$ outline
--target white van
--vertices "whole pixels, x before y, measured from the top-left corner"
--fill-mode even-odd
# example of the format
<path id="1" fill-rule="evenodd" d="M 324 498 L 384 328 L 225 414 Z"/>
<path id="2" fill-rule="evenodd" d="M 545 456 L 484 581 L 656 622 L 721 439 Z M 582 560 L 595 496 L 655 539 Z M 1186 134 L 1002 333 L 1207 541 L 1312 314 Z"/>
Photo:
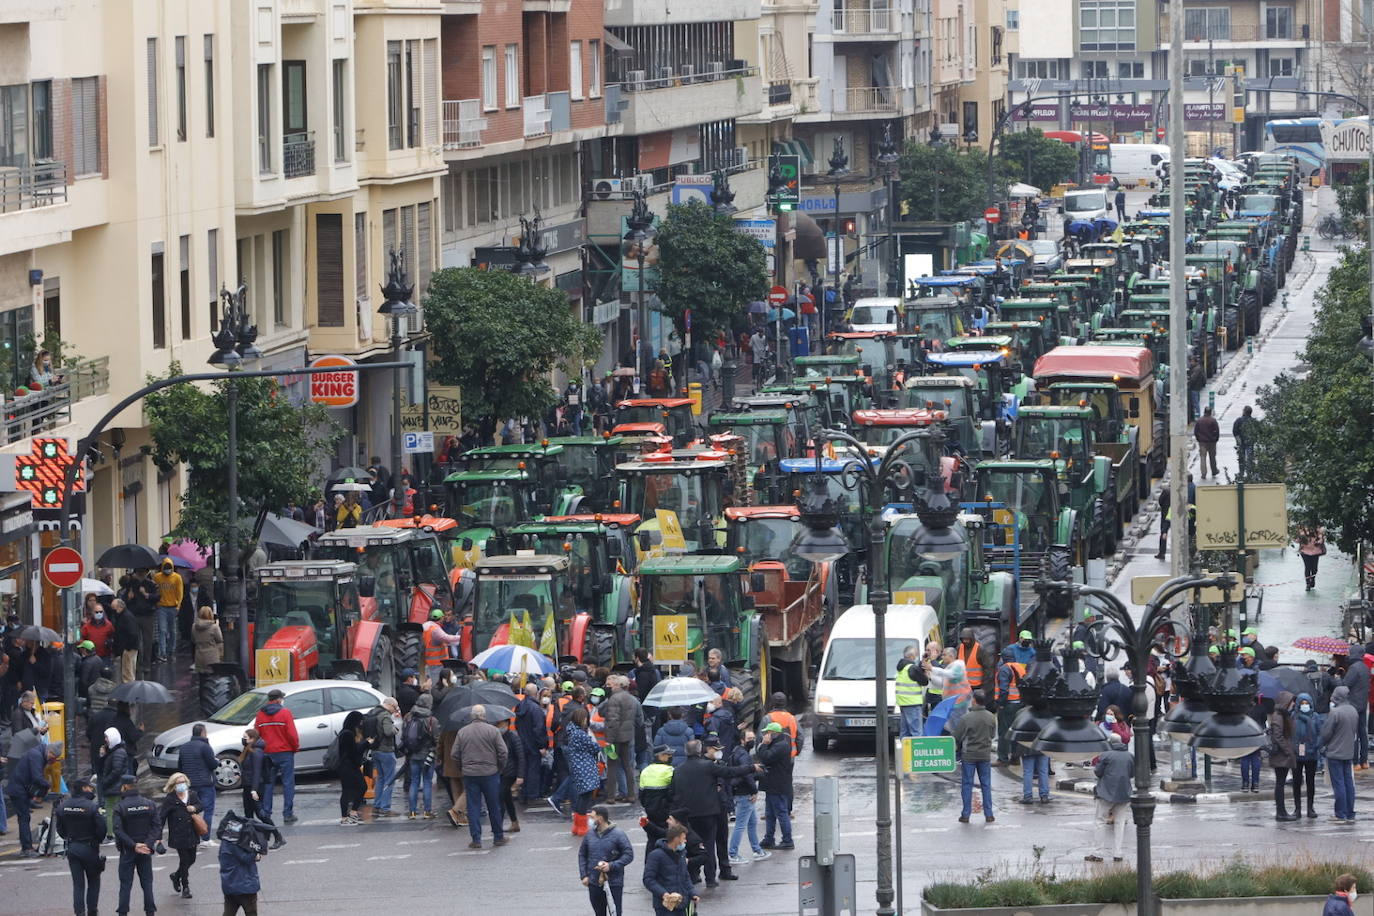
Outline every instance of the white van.
<path id="1" fill-rule="evenodd" d="M 898 325 L 898 311 L 902 303 L 902 299 L 895 297 L 866 297 L 856 299 L 848 319 L 852 332 L 896 332 Z"/>
<path id="2" fill-rule="evenodd" d="M 874 617 L 871 604 L 850 606 L 833 624 L 815 684 L 813 746 L 816 750 L 825 750 L 832 739 L 848 737 L 872 739 L 876 726 Z M 940 637 L 938 616 L 931 606 L 892 604 L 885 617 L 885 646 L 890 730 L 895 737 L 899 732 L 900 719 L 896 710 L 894 676 L 905 647 L 913 645 L 923 655 L 927 641 Z"/>
<path id="3" fill-rule="evenodd" d="M 1063 200 L 1063 215 L 1066 223 L 1076 220 L 1089 221 L 1109 215 L 1108 192 L 1103 188 L 1092 188 L 1088 189 L 1066 191 Z"/>
<path id="4" fill-rule="evenodd" d="M 1125 144 L 1112 143 L 1110 147 L 1111 174 L 1118 184 L 1124 186 L 1142 186 L 1155 187 L 1161 173 L 1161 164 L 1169 161 L 1169 146 L 1162 144 L 1130 143 Z"/>

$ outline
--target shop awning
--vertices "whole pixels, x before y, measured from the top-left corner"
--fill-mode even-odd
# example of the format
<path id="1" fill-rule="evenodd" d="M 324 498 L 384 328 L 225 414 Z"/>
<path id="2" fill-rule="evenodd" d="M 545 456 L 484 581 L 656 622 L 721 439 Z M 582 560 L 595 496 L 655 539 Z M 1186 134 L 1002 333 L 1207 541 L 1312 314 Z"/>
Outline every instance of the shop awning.
<path id="1" fill-rule="evenodd" d="M 800 157 L 803 171 L 807 170 L 809 166 L 813 164 L 814 158 L 810 148 L 804 140 L 796 138 L 774 140 L 773 144 L 775 153 L 786 155 L 796 155 Z"/>

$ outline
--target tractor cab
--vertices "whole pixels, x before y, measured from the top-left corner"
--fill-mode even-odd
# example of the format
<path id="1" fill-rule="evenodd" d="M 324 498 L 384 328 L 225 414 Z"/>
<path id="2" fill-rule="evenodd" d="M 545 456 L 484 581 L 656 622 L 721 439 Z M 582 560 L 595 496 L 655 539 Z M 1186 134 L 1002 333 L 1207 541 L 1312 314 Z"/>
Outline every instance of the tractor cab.
<path id="1" fill-rule="evenodd" d="M 640 435 L 649 433 L 670 438 L 677 445 L 684 445 L 696 438 L 698 433 L 696 419 L 692 412 L 693 400 L 686 398 L 641 398 L 621 401 L 615 405 L 613 435 Z"/>
<path id="2" fill-rule="evenodd" d="M 1068 547 L 1068 554 L 1053 562 L 1061 578 L 1067 578 L 1079 545 L 1076 514 L 1070 509 L 1061 507 L 1059 485 L 1055 460 L 1046 459 L 1002 460 L 982 462 L 977 467 L 976 501 L 1001 504 L 1004 508 L 993 513 L 994 546 L 990 558 L 995 562 L 999 550 L 1010 551 L 1014 543 L 1020 547 L 1022 565 L 1032 569 L 1043 568 L 1042 563 L 1055 547 Z"/>
<path id="3" fill-rule="evenodd" d="M 826 348 L 829 352 L 819 355 L 811 355 L 798 357 L 793 360 L 797 378 L 821 378 L 838 375 L 853 375 L 859 373 L 862 359 L 851 347 L 843 352 L 839 352 L 844 339 L 838 334 L 833 333 L 826 339 Z"/>
<path id="4" fill-rule="evenodd" d="M 764 393 L 776 394 L 809 395 L 815 400 L 817 407 L 817 417 L 823 426 L 831 428 L 845 428 L 852 410 L 868 406 L 871 383 L 869 378 L 861 374 L 848 374 L 820 377 L 800 377 L 787 384 L 765 386 Z"/>
<path id="5" fill-rule="evenodd" d="M 847 371 L 822 371 L 818 365 L 815 372 L 806 364 L 816 357 L 798 357 L 800 375 L 851 375 L 859 373 L 885 384 L 889 367 L 895 363 L 896 351 L 890 332 L 833 332 L 826 337 L 826 349 L 831 358 L 842 356 L 854 356 L 857 362 Z"/>
<path id="6" fill-rule="evenodd" d="M 454 601 L 451 579 L 451 557 L 433 532 L 420 529 L 378 525 L 338 529 L 321 535 L 311 548 L 311 558 L 356 563 L 358 586 L 364 603 L 374 605 L 377 618 L 394 627 L 410 624 L 419 626 L 429 619 L 433 608 L 453 609 Z"/>
<path id="7" fill-rule="evenodd" d="M 903 460 L 918 468 L 939 468 L 941 483 L 954 501 L 958 501 L 958 491 L 962 483 L 962 476 L 959 472 L 960 462 L 953 454 L 946 454 L 946 446 L 951 444 L 943 424 L 947 415 L 944 409 L 914 408 L 856 411 L 853 416 L 854 434 L 865 443 L 869 457 L 882 457 L 903 435 L 924 429 L 925 433 L 903 446 Z M 928 492 L 934 481 L 922 481 L 916 484 L 917 492 Z"/>
<path id="8" fill-rule="evenodd" d="M 625 448 L 624 439 L 610 434 L 602 436 L 561 437 L 549 440 L 551 445 L 562 449 L 559 463 L 567 483 L 581 489 L 583 498 L 570 508 L 575 512 L 599 511 L 608 509 L 615 497 L 614 467 Z"/>
<path id="9" fill-rule="evenodd" d="M 973 382 L 977 389 L 980 417 L 985 420 L 1008 422 L 1015 420 L 1017 396 L 1012 391 L 1018 381 L 1011 377 L 1009 354 L 1001 350 L 982 349 L 930 354 L 928 358 L 928 370 L 931 374 L 965 378 Z"/>
<path id="10" fill-rule="evenodd" d="M 934 608 L 941 623 L 941 638 L 947 638 L 959 614 L 966 606 L 968 598 L 970 549 L 967 533 L 961 523 L 941 528 L 927 527 L 916 514 L 902 514 L 892 518 L 886 537 L 886 567 L 894 604 L 926 604 Z"/>
<path id="11" fill-rule="evenodd" d="M 1038 320 L 1013 319 L 1009 320 L 989 322 L 983 329 L 984 334 L 993 337 L 1006 337 L 1010 341 L 1006 346 L 1011 350 L 1016 364 L 1013 368 L 1017 375 L 1024 374 L 1034 362 L 1057 342 L 1052 343 L 1046 340 L 1047 326 Z"/>
<path id="12" fill-rule="evenodd" d="M 652 541 L 654 533 L 664 549 L 691 552 L 718 547 L 716 529 L 723 507 L 725 483 L 729 475 L 729 467 L 725 461 L 707 459 L 679 460 L 669 456 L 665 461 L 631 461 L 616 466 L 616 473 L 620 486 L 620 511 L 637 515 L 642 519 L 637 534 Z"/>
<path id="13" fill-rule="evenodd" d="M 816 402 L 808 390 L 806 394 L 790 393 L 759 394 L 736 397 L 731 405 L 730 412 L 781 411 L 787 416 L 787 426 L 794 441 L 800 443 L 805 442 L 809 434 L 812 412 L 816 407 Z"/>
<path id="14" fill-rule="evenodd" d="M 818 462 L 814 457 L 783 460 L 781 469 L 785 475 L 784 490 L 790 494 L 816 494 L 832 501 L 838 517 L 838 524 L 855 551 L 861 551 L 860 545 L 865 545 L 868 537 L 864 520 L 865 508 L 863 487 L 867 487 L 856 466 L 861 458 L 840 456 L 823 458 Z M 880 459 L 870 456 L 866 459 L 876 466 Z M 851 557 L 858 555 L 852 552 Z"/>
<path id="15" fill-rule="evenodd" d="M 964 454 L 974 456 L 992 452 L 996 442 L 995 421 L 982 422 L 979 417 L 977 386 L 973 380 L 956 376 L 937 375 L 908 378 L 905 384 L 903 409 L 939 410 L 945 414 L 944 422 L 952 440 Z"/>
<path id="16" fill-rule="evenodd" d="M 965 334 L 965 305 L 959 297 L 942 295 L 930 295 L 907 300 L 903 313 L 903 329 L 906 333 L 915 334 L 926 341 L 923 350 L 940 350 L 945 339 Z"/>
<path id="17" fill-rule="evenodd" d="M 586 630 L 590 625 L 590 615 L 578 610 L 570 578 L 570 563 L 566 556 L 523 551 L 513 556 L 486 557 L 476 566 L 477 578 L 476 600 L 472 616 L 464 621 L 461 648 L 464 658 L 470 658 L 492 646 L 510 643 L 512 627 L 524 628 L 535 645 L 543 643 L 542 636 L 550 625 L 554 626 L 556 655 L 580 657 Z"/>
<path id="18" fill-rule="evenodd" d="M 966 323 L 976 329 L 991 318 L 991 297 L 988 291 L 988 282 L 983 276 L 937 276 L 917 278 L 911 281 L 910 299 L 940 298 L 945 301 L 952 297 L 959 303 L 958 315 Z M 908 326 L 914 330 L 921 329 L 924 333 L 924 328 L 916 324 L 917 317 L 908 317 Z M 910 312 L 912 306 L 909 302 L 906 309 Z M 921 307 L 919 302 L 915 305 L 918 311 Z"/>
<path id="19" fill-rule="evenodd" d="M 950 271 L 941 272 L 945 275 L 956 276 L 975 276 L 984 278 L 988 284 L 990 294 L 1003 297 L 1013 295 L 1013 291 L 1025 276 L 1028 262 L 1024 258 L 998 255 L 994 257 L 962 265 Z"/>
<path id="20" fill-rule="evenodd" d="M 1036 322 L 1041 328 L 1042 346 L 1047 347 L 1061 343 L 1068 339 L 1075 340 L 1079 330 L 1075 324 L 1068 306 L 1056 298 L 1037 297 L 1004 300 L 999 307 L 1001 321 L 992 324 L 1003 327 L 1008 323 L 1018 323 Z"/>
<path id="21" fill-rule="evenodd" d="M 482 556 L 491 537 L 514 525 L 554 510 L 547 503 L 547 492 L 527 469 L 453 472 L 445 480 L 447 514 L 457 522 L 460 529 L 456 537 L 457 547 L 453 552 L 455 563 L 466 568 L 472 568 Z"/>
<path id="22" fill-rule="evenodd" d="M 567 479 L 564 470 L 563 448 L 545 439 L 536 444 L 516 444 L 482 447 L 471 449 L 463 454 L 464 469 L 470 471 L 526 470 L 534 480 L 551 495 L 567 489 Z"/>
<path id="23" fill-rule="evenodd" d="M 780 500 L 778 462 L 783 458 L 799 454 L 799 445 L 786 413 L 780 410 L 760 410 L 738 413 L 714 413 L 708 421 L 708 430 L 713 440 L 717 436 L 733 436 L 743 440 L 742 447 L 746 463 L 752 470 L 751 486 L 767 500 Z"/>

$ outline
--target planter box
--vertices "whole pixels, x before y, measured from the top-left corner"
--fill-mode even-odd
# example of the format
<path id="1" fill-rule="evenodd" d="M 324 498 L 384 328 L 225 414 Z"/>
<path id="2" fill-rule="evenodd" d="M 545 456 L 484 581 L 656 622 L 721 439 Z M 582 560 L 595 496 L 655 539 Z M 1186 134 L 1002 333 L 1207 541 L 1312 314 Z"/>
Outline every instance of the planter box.
<path id="1" fill-rule="evenodd" d="M 1289 916 L 1296 913 L 1318 913 L 1327 898 L 1323 895 L 1239 898 L 1163 899 L 1160 908 L 1161 916 Z M 922 899 L 922 913 L 926 916 L 1027 916 L 1134 916 L 1135 905 L 1109 904 L 1068 904 L 1014 907 L 939 908 Z"/>

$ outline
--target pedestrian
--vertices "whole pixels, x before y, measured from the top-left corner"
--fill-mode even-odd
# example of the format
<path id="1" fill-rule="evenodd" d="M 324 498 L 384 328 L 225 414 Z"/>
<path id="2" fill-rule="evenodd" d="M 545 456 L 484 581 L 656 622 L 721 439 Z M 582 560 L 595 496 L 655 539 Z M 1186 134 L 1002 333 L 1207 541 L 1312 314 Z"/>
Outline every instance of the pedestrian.
<path id="1" fill-rule="evenodd" d="M 1349 702 L 1357 714 L 1357 738 L 1353 760 L 1356 769 L 1363 770 L 1368 769 L 1368 748 L 1367 717 L 1368 703 L 1371 684 L 1371 670 L 1374 670 L 1374 656 L 1363 654 L 1358 646 L 1352 644 L 1346 671 L 1340 683 L 1350 688 Z"/>
<path id="2" fill-rule="evenodd" d="M 679 916 L 688 909 L 683 904 L 699 902 L 699 897 L 688 871 L 686 829 L 683 825 L 673 825 L 668 828 L 663 839 L 658 842 L 646 860 L 642 882 L 651 894 L 655 916 Z"/>
<path id="3" fill-rule="evenodd" d="M 771 722 L 776 722 L 781 725 L 791 741 L 792 749 L 792 756 L 796 758 L 804 739 L 804 734 L 800 729 L 798 721 L 794 715 L 787 710 L 788 698 L 786 694 L 780 691 L 772 694 L 769 705 L 769 710 L 760 721 L 761 726 Z"/>
<path id="4" fill-rule="evenodd" d="M 606 805 L 597 805 L 592 808 L 592 824 L 579 847 L 578 862 L 581 883 L 588 888 L 591 903 L 595 916 L 608 916 L 607 898 L 611 898 L 614 913 L 618 916 L 623 912 L 622 904 L 625 868 L 634 860 L 633 849 L 625 833 L 611 822 Z"/>
<path id="5" fill-rule="evenodd" d="M 1132 687 L 1124 673 L 1114 666 L 1107 666 L 1104 672 L 1104 680 L 1097 705 L 1096 718 L 1099 722 L 1104 721 L 1108 707 L 1116 707 L 1118 720 L 1121 719 L 1120 711 L 1124 709 L 1134 709 L 1134 700 Z M 1128 740 L 1123 735 L 1123 741 Z"/>
<path id="6" fill-rule="evenodd" d="M 1126 218 L 1125 214 L 1127 201 L 1126 197 L 1126 193 L 1124 189 L 1118 189 L 1115 195 L 1114 203 L 1118 215 L 1119 221 L 1124 222 Z"/>
<path id="7" fill-rule="evenodd" d="M 661 678 L 657 667 L 654 663 L 650 651 L 644 647 L 635 648 L 634 655 L 635 666 L 632 672 L 633 685 L 636 694 L 641 703 L 647 698 L 649 693 Z"/>
<path id="8" fill-rule="evenodd" d="M 137 568 L 122 580 L 120 594 L 137 625 L 139 635 L 138 654 L 138 670 L 146 676 L 151 673 L 156 651 L 157 589 L 147 577 L 149 570 L 145 568 Z"/>
<path id="9" fill-rule="evenodd" d="M 257 863 L 261 855 L 243 847 L 240 843 L 225 840 L 220 843 L 218 858 L 222 892 L 224 897 L 223 916 L 235 916 L 241 910 L 247 916 L 257 916 L 257 896 L 261 888 Z"/>
<path id="10" fill-rule="evenodd" d="M 157 592 L 156 628 L 157 638 L 157 651 L 156 662 L 162 662 L 171 658 L 176 648 L 177 613 L 184 596 L 184 579 L 176 572 L 174 561 L 169 557 L 164 557 L 161 562 L 159 571 L 152 575 L 152 583 Z"/>
<path id="11" fill-rule="evenodd" d="M 195 797 L 207 828 L 214 823 L 213 819 L 216 799 L 215 774 L 218 768 L 218 760 L 208 741 L 206 727 L 203 723 L 195 723 L 192 727 L 192 736 L 178 751 L 177 770 L 187 777 L 191 791 Z M 204 834 L 204 842 L 208 844 L 208 828 Z"/>
<path id="12" fill-rule="evenodd" d="M 111 611 L 113 616 L 114 634 L 112 648 L 113 654 L 118 666 L 119 683 L 128 683 L 136 678 L 137 663 L 141 639 L 139 625 L 135 616 L 127 607 L 126 601 L 121 598 L 115 598 L 111 603 Z"/>
<path id="13" fill-rule="evenodd" d="M 1208 477 L 1208 466 L 1209 460 L 1211 467 L 1210 477 L 1217 478 L 1219 474 L 1216 458 L 1216 449 L 1220 435 L 1219 425 L 1213 413 L 1213 408 L 1209 406 L 1204 409 L 1203 414 L 1194 424 L 1194 436 L 1199 446 L 1201 466 L 1201 477 Z"/>
<path id="14" fill-rule="evenodd" d="M 898 663 L 894 686 L 897 706 L 901 717 L 900 737 L 918 737 L 923 735 L 926 686 L 931 682 L 924 668 L 917 660 L 917 646 L 907 645 Z"/>
<path id="15" fill-rule="evenodd" d="M 1239 468 L 1238 473 L 1243 476 L 1253 471 L 1254 451 L 1258 432 L 1259 422 L 1253 415 L 1253 407 L 1245 406 L 1241 415 L 1233 424 L 1232 434 L 1236 444 Z"/>
<path id="16" fill-rule="evenodd" d="M 1347 873 L 1338 876 L 1333 883 L 1333 890 L 1326 900 L 1321 916 L 1354 916 L 1353 906 L 1358 898 L 1357 880 L 1354 875 Z"/>
<path id="17" fill-rule="evenodd" d="M 95 644 L 89 640 L 83 639 L 77 646 L 77 683 L 78 695 L 84 699 L 89 699 L 89 689 L 100 677 L 106 663 L 95 651 Z"/>
<path id="18" fill-rule="evenodd" d="M 1300 794 L 1302 782 L 1306 787 L 1306 817 L 1316 818 L 1314 803 L 1315 778 L 1322 751 L 1321 729 L 1323 716 L 1317 712 L 1312 697 L 1306 692 L 1297 695 L 1297 709 L 1293 717 L 1293 740 L 1295 752 L 1295 764 L 1293 774 L 1293 786 L 1295 813 L 1299 813 L 1302 809 Z"/>
<path id="19" fill-rule="evenodd" d="M 63 742 L 54 742 L 50 744 L 39 744 L 29 749 L 11 765 L 5 791 L 7 806 L 17 821 L 22 858 L 37 858 L 39 854 L 34 845 L 31 829 L 30 816 L 33 808 L 40 804 L 51 788 L 45 775 L 49 765 L 62 758 Z"/>
<path id="20" fill-rule="evenodd" d="M 57 832 L 65 841 L 67 861 L 72 880 L 74 913 L 78 916 L 96 916 L 99 904 L 101 877 L 104 865 L 98 850 L 107 835 L 107 824 L 95 800 L 95 786 L 90 778 L 77 778 L 71 781 L 72 794 L 63 799 L 54 812 L 54 820 Z"/>
<path id="21" fill-rule="evenodd" d="M 395 696 L 399 707 L 400 713 L 403 717 L 407 715 L 420 695 L 419 679 L 416 670 L 412 668 L 404 668 L 400 673 L 403 682 L 396 688 Z"/>
<path id="22" fill-rule="evenodd" d="M 997 669 L 995 691 L 998 728 L 995 767 L 1015 766 L 1020 763 L 1019 746 L 1008 737 L 1012 723 L 1021 707 L 1020 685 L 1026 674 L 1026 665 L 1017 660 L 1014 646 L 1005 646 L 1002 651 L 1000 664 Z"/>
<path id="23" fill-rule="evenodd" d="M 691 828 L 701 839 L 705 847 L 704 870 L 707 888 L 718 886 L 717 875 L 718 865 L 728 870 L 728 861 L 719 864 L 716 848 L 716 831 L 724 829 L 724 813 L 716 790 L 717 778 L 731 778 L 755 770 L 755 764 L 744 768 L 728 766 L 707 756 L 705 747 L 701 741 L 693 740 L 686 745 L 687 757 L 681 765 L 676 767 L 671 781 L 674 808 L 687 812 Z"/>
<path id="24" fill-rule="evenodd" d="M 121 788 L 120 780 L 125 773 L 136 769 L 136 762 L 131 755 L 118 728 L 111 726 L 103 730 L 97 766 L 97 786 L 101 807 L 105 811 L 108 834 L 113 835 L 113 813 Z"/>
<path id="25" fill-rule="evenodd" d="M 672 766 L 677 767 L 686 759 L 686 743 L 693 738 L 693 730 L 685 719 L 686 711 L 683 707 L 673 707 L 668 710 L 668 720 L 655 733 L 653 739 L 655 745 L 664 745 L 669 747 L 673 754 Z"/>
<path id="26" fill-rule="evenodd" d="M 1326 554 L 1325 535 L 1325 527 L 1319 526 L 1303 526 L 1298 529 L 1296 538 L 1299 552 L 1302 558 L 1307 592 L 1313 592 L 1320 558 Z"/>
<path id="27" fill-rule="evenodd" d="M 1279 821 L 1296 821 L 1302 815 L 1296 766 L 1295 724 L 1293 715 L 1294 697 L 1291 692 L 1281 691 L 1276 698 L 1274 711 L 1268 718 L 1266 725 L 1269 761 L 1275 777 L 1274 796 L 1276 812 L 1275 819 Z M 1287 790 L 1288 775 L 1291 770 L 1293 774 L 1295 813 L 1291 814 L 1286 810 L 1285 797 Z"/>
<path id="28" fill-rule="evenodd" d="M 440 734 L 438 750 L 441 761 L 441 774 L 445 781 L 450 798 L 451 805 L 445 813 L 452 826 L 456 829 L 467 826 L 466 798 L 461 770 L 452 757 L 452 750 L 457 734 L 457 729 L 450 730 L 444 729 Z"/>
<path id="29" fill-rule="evenodd" d="M 82 640 L 90 640 L 95 647 L 95 653 L 102 659 L 112 658 L 114 638 L 114 626 L 112 621 L 108 619 L 105 609 L 96 594 L 87 594 L 83 610 L 84 618 L 80 633 Z"/>
<path id="30" fill-rule="evenodd" d="M 1094 793 L 1096 802 L 1094 841 L 1096 849 L 1084 858 L 1091 862 L 1103 862 L 1104 838 L 1109 825 L 1113 836 L 1113 861 L 1123 861 L 1123 848 L 1134 761 L 1119 736 L 1112 734 L 1108 736 L 1108 751 L 1100 756 L 1094 766 L 1097 782 Z"/>
<path id="31" fill-rule="evenodd" d="M 519 832 L 521 828 L 515 798 L 524 781 L 524 749 L 523 744 L 514 729 L 513 721 L 507 718 L 500 726 L 503 741 L 507 750 L 507 759 L 501 770 L 499 792 L 505 815 L 511 821 L 505 828 L 506 834 Z"/>
<path id="32" fill-rule="evenodd" d="M 399 707 L 395 697 L 387 697 L 364 718 L 364 734 L 369 733 L 368 722 L 372 722 L 372 763 L 375 773 L 373 791 L 373 818 L 383 818 L 395 816 L 391 809 L 397 768 L 397 752 Z"/>
<path id="33" fill-rule="evenodd" d="M 420 816 L 419 801 L 423 800 L 423 818 L 432 819 L 436 816 L 433 810 L 433 790 L 434 758 L 439 732 L 438 722 L 433 715 L 433 696 L 424 692 L 418 698 L 409 715 L 405 717 L 402 727 L 401 746 L 407 756 L 410 780 L 407 798 L 407 818 L 413 820 Z M 501 818 L 497 810 L 493 815 L 494 820 Z"/>
<path id="34" fill-rule="evenodd" d="M 608 761 L 606 772 L 607 792 L 611 802 L 636 802 L 635 736 L 643 730 L 643 712 L 639 701 L 631 691 L 629 679 L 622 675 L 613 675 L 605 682 L 610 694 L 599 710 L 604 718 Z"/>
<path id="35" fill-rule="evenodd" d="M 771 853 L 761 847 L 758 835 L 757 801 L 759 788 L 756 775 L 752 770 L 732 779 L 730 785 L 733 802 L 734 824 L 728 844 L 728 860 L 731 866 L 747 864 L 750 860 L 739 855 L 740 840 L 747 834 L 754 861 L 761 861 L 770 857 Z M 752 765 L 755 740 L 755 733 L 747 729 L 741 741 L 734 749 L 729 759 L 730 766 Z"/>
<path id="36" fill-rule="evenodd" d="M 568 768 L 568 791 L 572 800 L 572 835 L 583 836 L 588 829 L 588 812 L 592 795 L 602 783 L 597 763 L 600 747 L 596 739 L 589 730 L 590 717 L 584 707 L 573 706 L 561 732 L 561 744 Z"/>
<path id="37" fill-rule="evenodd" d="M 707 704 L 706 729 L 706 737 L 717 741 L 721 747 L 723 757 L 728 757 L 739 741 L 738 704 L 743 699 L 742 691 L 734 687 L 726 687 L 721 695 Z"/>
<path id="38" fill-rule="evenodd" d="M 191 640 L 193 648 L 194 671 L 202 680 L 210 674 L 213 665 L 222 662 L 224 642 L 222 631 L 216 619 L 214 609 L 209 606 L 201 606 L 197 613 L 197 618 L 191 627 Z M 215 710 L 202 710 L 203 714 L 209 715 Z"/>
<path id="39" fill-rule="evenodd" d="M 761 741 L 756 756 L 763 770 L 757 781 L 765 794 L 765 827 L 763 840 L 758 844 L 760 849 L 790 850 L 794 848 L 791 818 L 794 760 L 790 738 L 780 723 L 770 721 L 763 729 Z M 774 845 L 775 829 L 779 832 L 779 842 Z"/>
<path id="40" fill-rule="evenodd" d="M 997 730 L 997 723 L 994 711 L 989 709 L 983 692 L 975 690 L 972 694 L 970 710 L 954 725 L 950 732 L 958 744 L 961 755 L 961 787 L 962 807 L 959 823 L 969 823 L 972 810 L 972 791 L 975 774 L 981 790 L 983 811 L 986 824 L 995 822 L 991 790 L 991 761 L 993 754 L 993 745 Z"/>
<path id="41" fill-rule="evenodd" d="M 287 826 L 296 823 L 294 812 L 295 782 L 295 755 L 299 750 L 300 744 L 293 713 L 283 705 L 284 692 L 275 688 L 268 692 L 268 703 L 256 714 L 254 725 L 264 742 L 269 768 L 264 781 L 265 789 L 260 810 L 270 818 L 272 814 L 274 788 L 277 778 L 281 778 L 283 797 L 283 821 Z"/>
<path id="42" fill-rule="evenodd" d="M 1170 487 L 1161 487 L 1158 499 L 1158 504 L 1160 524 L 1158 548 L 1155 558 L 1159 560 L 1165 560 L 1168 535 L 1171 528 L 1172 518 L 1171 508 L 1172 492 Z"/>
<path id="43" fill-rule="evenodd" d="M 1052 798 L 1049 776 L 1049 757 L 1043 754 L 1023 746 L 1021 761 L 1022 768 L 1023 790 L 1021 800 L 1021 804 L 1032 804 L 1034 800 L 1034 790 L 1038 787 L 1040 803 L 1049 803 Z"/>
<path id="44" fill-rule="evenodd" d="M 1332 692 L 1331 708 L 1321 728 L 1321 741 L 1334 796 L 1334 815 L 1331 820 L 1336 823 L 1353 825 L 1355 821 L 1353 768 L 1357 753 L 1358 724 L 1359 714 L 1351 703 L 1351 688 L 1343 683 Z"/>
<path id="45" fill-rule="evenodd" d="M 164 786 L 165 795 L 158 813 L 159 827 L 167 830 L 167 846 L 178 853 L 178 868 L 169 875 L 173 888 L 184 899 L 192 899 L 192 894 L 189 885 L 190 870 L 196 861 L 198 847 L 202 837 L 201 827 L 207 827 L 204 835 L 208 836 L 208 826 L 198 799 L 192 795 L 190 781 L 184 773 L 173 773 Z M 200 824 L 196 823 L 196 815 L 200 815 Z M 161 838 L 161 828 L 158 835 L 159 842 Z"/>
<path id="46" fill-rule="evenodd" d="M 1125 715 L 1117 705 L 1109 705 L 1105 711 L 1100 724 L 1103 730 L 1110 735 L 1115 735 L 1122 741 L 1123 745 L 1129 747 L 1130 740 L 1132 735 L 1132 726 Z"/>
<path id="47" fill-rule="evenodd" d="M 365 753 L 369 746 L 362 733 L 363 713 L 358 710 L 352 710 L 347 715 L 336 738 L 337 744 L 337 764 L 336 771 L 340 781 L 339 807 L 341 814 L 340 826 L 354 826 L 360 823 L 358 812 L 364 803 L 366 785 L 362 770 Z"/>
<path id="48" fill-rule="evenodd" d="M 141 888 L 145 913 L 152 914 L 157 910 L 154 896 L 152 858 L 155 846 L 160 842 L 161 830 L 158 807 L 154 802 L 138 793 L 136 775 L 126 772 L 120 779 L 122 800 L 115 806 L 113 819 L 116 848 L 119 855 L 119 892 L 117 913 L 123 916 L 129 912 L 134 879 L 137 875 Z"/>
<path id="49" fill-rule="evenodd" d="M 468 823 L 471 840 L 468 849 L 481 849 L 482 806 L 485 801 L 489 814 L 495 846 L 503 846 L 508 842 L 502 828 L 502 811 L 499 796 L 500 773 L 507 760 L 506 746 L 499 731 L 486 721 L 486 710 L 481 704 L 471 707 L 471 721 L 458 732 L 453 744 L 451 755 L 460 768 L 466 792 Z"/>
<path id="50" fill-rule="evenodd" d="M 549 737 L 543 708 L 538 698 L 539 686 L 534 683 L 527 683 L 524 688 L 523 697 L 515 708 L 517 733 L 524 746 L 525 756 L 521 800 L 527 805 L 539 798 L 542 781 L 542 759 L 548 752 Z"/>
<path id="51" fill-rule="evenodd" d="M 443 625 L 445 609 L 435 608 L 430 611 L 430 619 L 424 622 L 422 632 L 422 649 L 426 675 L 433 681 L 437 681 L 445 659 L 449 657 L 449 650 L 451 646 L 461 645 L 462 639 L 461 634 L 447 632 Z"/>
<path id="52" fill-rule="evenodd" d="M 260 804 L 270 763 L 265 754 L 265 743 L 256 729 L 251 727 L 246 729 L 242 741 L 243 747 L 239 757 L 244 817 L 265 824 L 272 833 L 271 849 L 277 849 L 285 845 L 285 841 L 269 815 L 262 812 Z"/>

